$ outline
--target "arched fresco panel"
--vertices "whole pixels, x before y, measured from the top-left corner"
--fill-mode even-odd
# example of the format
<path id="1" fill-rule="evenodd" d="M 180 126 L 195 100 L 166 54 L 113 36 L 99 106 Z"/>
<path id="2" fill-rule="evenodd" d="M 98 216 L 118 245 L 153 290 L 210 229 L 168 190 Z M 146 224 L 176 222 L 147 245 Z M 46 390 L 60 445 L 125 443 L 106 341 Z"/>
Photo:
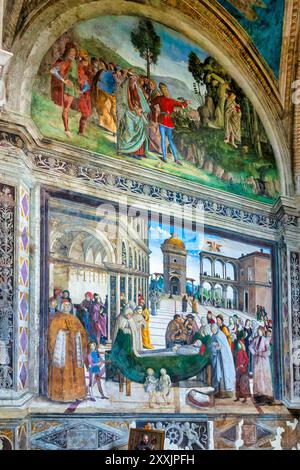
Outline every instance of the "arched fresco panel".
<path id="1" fill-rule="evenodd" d="M 142 168 L 181 178 L 191 182 L 265 202 L 273 202 L 279 194 L 279 180 L 273 152 L 263 126 L 252 104 L 232 77 L 214 58 L 182 35 L 158 23 L 135 17 L 123 16 L 119 17 L 107 16 L 80 23 L 67 32 L 55 42 L 44 58 L 35 82 L 32 103 L 32 117 L 44 136 L 91 151 L 100 159 L 102 155 L 115 157 L 116 161 L 131 163 L 134 169 Z"/>

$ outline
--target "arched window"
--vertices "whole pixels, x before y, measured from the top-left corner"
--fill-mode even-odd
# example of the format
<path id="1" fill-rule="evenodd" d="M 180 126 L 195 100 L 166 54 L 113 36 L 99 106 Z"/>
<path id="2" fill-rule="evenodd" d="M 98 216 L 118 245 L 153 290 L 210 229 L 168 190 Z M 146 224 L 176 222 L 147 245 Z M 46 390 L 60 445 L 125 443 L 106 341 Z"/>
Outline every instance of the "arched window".
<path id="1" fill-rule="evenodd" d="M 222 279 L 224 276 L 224 265 L 220 260 L 216 260 L 215 263 L 215 277 L 220 278 Z"/>
<path id="2" fill-rule="evenodd" d="M 216 283 L 214 291 L 215 301 L 218 302 L 216 303 L 221 305 L 223 297 L 223 289 L 221 285 Z"/>
<path id="3" fill-rule="evenodd" d="M 202 296 L 205 301 L 210 301 L 212 298 L 212 287 L 210 283 L 206 282 L 205 281 L 202 285 Z"/>
<path id="4" fill-rule="evenodd" d="M 133 255 L 131 245 L 129 248 L 129 268 L 133 268 Z"/>
<path id="5" fill-rule="evenodd" d="M 234 264 L 229 262 L 229 263 L 226 264 L 226 278 L 229 280 L 236 280 L 236 272 Z"/>
<path id="6" fill-rule="evenodd" d="M 207 276 L 212 276 L 212 262 L 210 258 L 203 258 L 203 274 Z"/>

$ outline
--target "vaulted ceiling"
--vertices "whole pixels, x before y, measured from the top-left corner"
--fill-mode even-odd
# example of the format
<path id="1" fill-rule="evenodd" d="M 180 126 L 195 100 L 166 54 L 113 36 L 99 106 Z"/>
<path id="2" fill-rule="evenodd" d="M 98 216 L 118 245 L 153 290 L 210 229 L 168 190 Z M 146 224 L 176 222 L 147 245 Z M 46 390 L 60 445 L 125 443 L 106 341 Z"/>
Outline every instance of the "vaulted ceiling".
<path id="1" fill-rule="evenodd" d="M 255 45 L 277 78 L 279 75 L 280 61 L 284 19 L 285 1 L 281 0 L 217 0 L 239 23 L 249 35 Z"/>
<path id="2" fill-rule="evenodd" d="M 275 77 L 279 77 L 280 57 L 284 16 L 285 0 L 210 0 L 212 5 L 218 4 L 219 8 L 225 8 L 230 15 L 241 25 L 248 34 L 266 62 L 274 73 Z M 4 45 L 10 48 L 15 37 L 35 15 L 59 0 L 6 0 L 6 10 L 4 26 Z M 133 0 L 132 3 L 147 4 L 148 0 Z M 150 0 L 149 3 L 155 3 L 155 0 Z"/>

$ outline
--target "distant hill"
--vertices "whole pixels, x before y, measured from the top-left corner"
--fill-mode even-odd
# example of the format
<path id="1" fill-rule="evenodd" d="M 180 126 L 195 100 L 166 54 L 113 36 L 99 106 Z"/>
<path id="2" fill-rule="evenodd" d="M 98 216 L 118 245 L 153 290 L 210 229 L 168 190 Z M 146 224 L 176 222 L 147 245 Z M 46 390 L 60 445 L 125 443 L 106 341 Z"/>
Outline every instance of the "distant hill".
<path id="1" fill-rule="evenodd" d="M 166 77 L 153 75 L 153 80 L 154 78 L 157 82 L 157 83 L 161 82 L 166 83 L 169 89 L 171 97 L 176 99 L 177 98 L 182 97 L 188 100 L 192 100 L 192 107 L 198 108 L 200 104 L 198 102 L 193 91 L 182 81 L 178 79 L 171 77 Z"/>
<path id="2" fill-rule="evenodd" d="M 106 62 L 111 62 L 116 64 L 125 69 L 132 68 L 139 74 L 145 74 L 146 72 L 145 70 L 139 67 L 136 67 L 128 62 L 128 61 L 121 56 L 115 51 L 104 44 L 99 38 L 95 37 L 88 38 L 84 37 L 80 37 L 80 46 L 88 51 L 89 55 L 92 57 L 102 58 Z"/>
<path id="3" fill-rule="evenodd" d="M 103 58 L 105 62 L 112 62 L 125 69 L 131 68 L 139 74 L 144 74 L 147 72 L 140 67 L 137 67 L 130 63 L 120 55 L 120 54 L 104 44 L 97 36 L 93 36 L 89 38 L 85 37 L 80 37 L 80 47 L 87 50 L 91 57 Z M 156 75 L 152 75 L 153 79 L 157 81 L 157 83 L 162 82 L 166 83 L 173 98 L 184 97 L 185 99 L 192 100 L 192 107 L 198 108 L 199 104 L 195 97 L 194 92 L 181 80 L 171 77 L 167 77 Z"/>

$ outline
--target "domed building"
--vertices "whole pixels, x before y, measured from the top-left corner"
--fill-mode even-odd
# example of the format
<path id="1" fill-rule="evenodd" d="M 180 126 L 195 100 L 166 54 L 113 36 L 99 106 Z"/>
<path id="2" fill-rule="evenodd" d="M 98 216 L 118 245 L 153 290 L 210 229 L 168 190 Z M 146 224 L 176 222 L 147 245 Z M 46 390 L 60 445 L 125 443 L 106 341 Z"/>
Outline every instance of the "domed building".
<path id="1" fill-rule="evenodd" d="M 172 293 L 172 295 L 180 295 L 186 292 L 186 267 L 187 251 L 184 242 L 175 235 L 172 235 L 170 238 L 165 240 L 161 247 L 163 254 L 164 280 L 164 291 L 167 293 Z"/>

